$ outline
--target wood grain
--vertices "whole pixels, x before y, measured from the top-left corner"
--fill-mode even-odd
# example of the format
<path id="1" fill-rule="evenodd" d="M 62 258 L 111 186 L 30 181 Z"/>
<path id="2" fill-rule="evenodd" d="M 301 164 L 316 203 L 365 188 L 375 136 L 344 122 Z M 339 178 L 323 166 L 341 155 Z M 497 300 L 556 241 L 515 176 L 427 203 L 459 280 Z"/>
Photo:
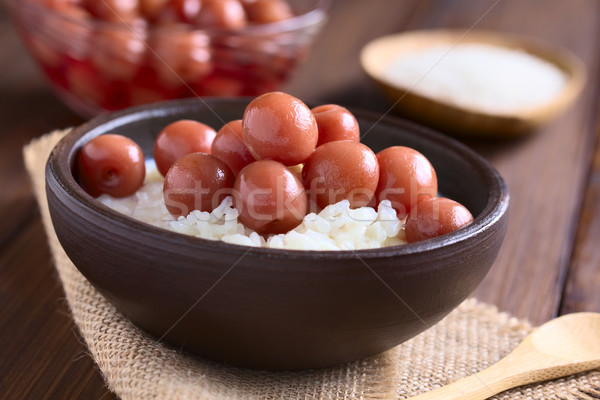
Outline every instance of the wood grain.
<path id="1" fill-rule="evenodd" d="M 583 205 L 577 233 L 571 266 L 568 272 L 567 283 L 563 297 L 563 301 L 560 314 L 583 311 L 596 310 L 600 309 L 600 265 L 600 249 L 598 245 L 600 236 L 600 124 L 599 126 L 594 159 L 591 173 L 588 180 L 587 189 Z"/>
<path id="2" fill-rule="evenodd" d="M 596 107 L 597 75 L 591 75 L 586 89 L 575 107 L 532 138 L 507 145 L 475 147 L 489 157 L 506 179 L 511 191 L 511 219 L 506 240 L 495 266 L 475 295 L 521 317 L 528 317 L 535 323 L 540 323 L 557 315 L 574 239 L 574 232 L 590 163 L 595 135 L 593 116 L 588 112 Z M 597 61 L 599 48 L 589 40 L 584 40 L 588 35 L 597 36 L 600 23 L 600 4 L 585 1 L 559 2 L 545 2 L 543 19 L 534 19 L 529 17 L 539 11 L 539 1 L 523 1 L 509 5 L 505 2 L 500 3 L 495 11 L 489 14 L 488 27 L 495 28 L 501 25 L 499 18 L 504 18 L 502 25 L 505 29 L 535 35 L 568 48 L 584 60 L 588 68 Z M 554 24 L 546 24 L 545 18 L 558 22 Z M 591 310 L 600 310 L 598 302 Z M 584 13 L 584 9 L 596 11 Z M 507 22 L 505 16 L 511 16 Z"/>
<path id="3" fill-rule="evenodd" d="M 50 256 L 40 219 L 36 220 L 22 228 L 22 232 L 8 250 L 3 252 L 0 258 L 0 321 L 0 340 L 2 351 L 2 363 L 0 363 L 0 398 L 28 399 L 66 398 L 87 398 L 98 399 L 105 393 L 103 380 L 96 370 L 93 361 L 87 353 L 84 345 L 80 343 L 71 319 L 54 271 L 50 263 Z"/>
<path id="4" fill-rule="evenodd" d="M 368 86 L 368 81 L 358 62 L 358 55 L 361 48 L 371 40 L 388 33 L 403 30 L 417 8 L 418 1 L 414 0 L 392 1 L 377 0 L 368 2 L 355 0 L 351 1 L 338 1 L 333 4 L 330 14 L 330 21 L 319 35 L 311 51 L 309 58 L 287 86 L 285 90 L 306 101 L 321 99 L 332 96 L 337 93 L 345 93 L 351 85 L 358 82 L 363 87 Z"/>

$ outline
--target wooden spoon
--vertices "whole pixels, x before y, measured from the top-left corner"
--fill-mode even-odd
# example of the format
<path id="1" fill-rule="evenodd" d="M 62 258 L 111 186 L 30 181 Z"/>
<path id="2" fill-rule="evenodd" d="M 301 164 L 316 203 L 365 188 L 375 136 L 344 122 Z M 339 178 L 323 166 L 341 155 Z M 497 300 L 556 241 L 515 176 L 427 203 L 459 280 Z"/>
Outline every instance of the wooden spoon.
<path id="1" fill-rule="evenodd" d="M 526 384 L 553 379 L 594 369 L 600 368 L 600 313 L 576 313 L 563 316 L 544 324 L 524 339 L 522 343 L 507 356 L 487 369 L 441 388 L 413 397 L 408 400 L 428 400 L 437 399 L 452 400 L 456 399 L 467 400 L 483 400 L 505 390 Z"/>

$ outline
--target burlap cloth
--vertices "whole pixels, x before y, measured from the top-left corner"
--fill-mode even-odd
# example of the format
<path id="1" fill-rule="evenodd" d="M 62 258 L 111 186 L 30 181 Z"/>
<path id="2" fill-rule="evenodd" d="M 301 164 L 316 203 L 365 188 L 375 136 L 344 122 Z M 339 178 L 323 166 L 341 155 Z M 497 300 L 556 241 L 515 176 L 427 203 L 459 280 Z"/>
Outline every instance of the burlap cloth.
<path id="1" fill-rule="evenodd" d="M 468 300 L 441 322 L 417 337 L 383 354 L 364 360 L 325 370 L 277 373 L 234 368 L 190 356 L 158 343 L 134 326 L 97 292 L 68 259 L 57 239 L 50 220 L 45 194 L 44 167 L 49 151 L 65 132 L 57 131 L 32 142 L 24 150 L 27 169 L 31 175 L 57 271 L 76 325 L 89 350 L 105 379 L 107 387 L 123 399 L 210 399 L 404 399 L 443 385 L 489 366 L 510 352 L 532 329 L 528 323 L 499 312 L 492 306 Z M 499 399 L 600 399 L 600 370 L 567 378 L 512 390 L 493 397 Z"/>

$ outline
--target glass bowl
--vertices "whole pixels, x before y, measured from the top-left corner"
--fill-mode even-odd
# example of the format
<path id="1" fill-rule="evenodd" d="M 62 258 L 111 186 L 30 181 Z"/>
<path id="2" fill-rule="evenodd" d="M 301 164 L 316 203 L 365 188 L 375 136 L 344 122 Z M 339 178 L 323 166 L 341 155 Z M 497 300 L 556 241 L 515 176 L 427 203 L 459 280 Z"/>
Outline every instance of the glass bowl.
<path id="1" fill-rule="evenodd" d="M 293 17 L 277 22 L 262 24 L 249 24 L 237 30 L 220 28 L 200 29 L 184 23 L 152 24 L 142 19 L 109 21 L 91 18 L 83 9 L 74 6 L 60 11 L 46 7 L 41 0 L 7 0 L 19 33 L 31 54 L 39 64 L 57 95 L 73 110 L 86 117 L 131 106 L 184 97 L 213 96 L 254 96 L 277 89 L 283 85 L 300 61 L 304 59 L 315 36 L 325 22 L 329 0 L 288 0 L 294 13 Z"/>

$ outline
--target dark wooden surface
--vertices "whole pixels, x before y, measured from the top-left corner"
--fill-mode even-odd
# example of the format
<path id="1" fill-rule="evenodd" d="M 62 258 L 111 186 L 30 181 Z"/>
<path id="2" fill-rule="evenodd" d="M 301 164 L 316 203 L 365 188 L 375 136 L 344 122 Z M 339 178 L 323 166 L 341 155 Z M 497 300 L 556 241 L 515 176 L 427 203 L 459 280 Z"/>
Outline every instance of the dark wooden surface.
<path id="1" fill-rule="evenodd" d="M 360 69 L 358 55 L 360 48 L 374 37 L 405 30 L 442 27 L 495 29 L 532 35 L 568 48 L 584 60 L 590 74 L 585 90 L 575 106 L 538 134 L 526 139 L 508 143 L 467 143 L 493 162 L 507 181 L 512 195 L 509 232 L 497 261 L 475 296 L 519 317 L 540 323 L 560 314 L 579 311 L 600 311 L 600 153 L 598 123 L 600 87 L 600 2 L 592 0 L 488 0 L 475 2 L 466 0 L 441 1 L 395 0 L 339 0 L 332 8 L 330 21 L 308 59 L 287 88 L 290 92 L 306 100 L 317 102 L 333 101 L 386 113 L 389 105 Z M 107 390 L 73 325 L 51 262 L 39 216 L 23 165 L 20 148 L 31 139 L 52 129 L 78 124 L 82 121 L 55 98 L 14 33 L 4 4 L 0 2 L 0 178 L 0 387 L 0 398 L 62 399 L 81 398 L 89 399 L 114 398 Z"/>

